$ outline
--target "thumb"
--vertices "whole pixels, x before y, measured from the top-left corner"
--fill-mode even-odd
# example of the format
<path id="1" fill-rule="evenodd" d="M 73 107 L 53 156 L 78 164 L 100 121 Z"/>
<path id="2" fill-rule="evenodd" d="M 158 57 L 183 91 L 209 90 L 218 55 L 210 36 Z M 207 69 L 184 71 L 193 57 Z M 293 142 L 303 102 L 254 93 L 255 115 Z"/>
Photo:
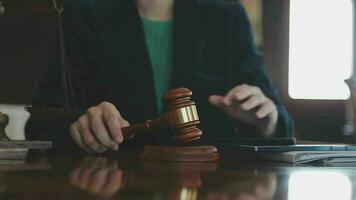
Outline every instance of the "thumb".
<path id="1" fill-rule="evenodd" d="M 211 95 L 209 98 L 209 102 L 213 105 L 220 108 L 224 108 L 225 106 L 224 102 L 223 104 L 223 99 L 224 97 L 223 96 L 215 95 Z"/>
<path id="2" fill-rule="evenodd" d="M 121 127 L 125 127 L 130 126 L 130 123 L 126 120 L 124 118 L 120 118 L 119 120 Z"/>

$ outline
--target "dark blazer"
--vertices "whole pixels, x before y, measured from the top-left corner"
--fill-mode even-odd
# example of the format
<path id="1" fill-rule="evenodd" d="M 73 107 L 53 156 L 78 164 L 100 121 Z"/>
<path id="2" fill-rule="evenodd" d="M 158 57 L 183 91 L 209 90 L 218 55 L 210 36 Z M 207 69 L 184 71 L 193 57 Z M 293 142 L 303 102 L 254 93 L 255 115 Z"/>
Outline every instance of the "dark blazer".
<path id="1" fill-rule="evenodd" d="M 257 136 L 256 130 L 253 126 L 232 120 L 219 109 L 209 104 L 208 97 L 212 94 L 225 95 L 231 88 L 244 83 L 260 87 L 266 96 L 273 100 L 277 107 L 279 113 L 278 130 L 274 137 L 288 137 L 292 135 L 292 120 L 278 99 L 276 92 L 267 76 L 264 59 L 257 50 L 253 38 L 250 25 L 243 7 L 239 4 L 233 4 L 210 0 L 176 0 L 175 4 L 173 34 L 173 69 L 171 87 L 186 87 L 191 89 L 196 103 L 201 121 L 201 127 L 204 132 L 203 140 L 219 137 Z M 86 109 L 103 101 L 107 101 L 113 103 L 130 123 L 136 123 L 158 116 L 153 84 L 153 77 L 141 23 L 134 0 L 69 0 L 65 2 L 64 20 L 65 36 L 71 67 L 71 71 L 77 109 Z M 54 48 L 41 82 L 34 96 L 32 104 L 36 106 L 63 107 L 64 103 L 61 87 L 58 48 Z M 36 123 L 30 119 L 25 132 L 28 139 L 52 140 L 58 149 L 65 148 L 69 145 L 68 122 L 59 122 L 48 125 Z M 166 143 L 168 139 L 161 134 L 152 133 L 124 144 L 133 147 L 148 143 Z"/>

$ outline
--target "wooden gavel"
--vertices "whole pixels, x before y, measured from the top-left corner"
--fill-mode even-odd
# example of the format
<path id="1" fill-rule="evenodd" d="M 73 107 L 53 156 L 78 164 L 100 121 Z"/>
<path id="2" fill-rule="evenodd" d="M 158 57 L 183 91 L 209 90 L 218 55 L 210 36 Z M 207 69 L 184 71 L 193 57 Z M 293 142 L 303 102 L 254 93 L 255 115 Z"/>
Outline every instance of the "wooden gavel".
<path id="1" fill-rule="evenodd" d="M 186 88 L 178 88 L 169 91 L 163 95 L 162 99 L 164 103 L 166 112 L 163 116 L 153 120 L 147 120 L 141 124 L 137 124 L 122 128 L 124 139 L 131 139 L 134 135 L 164 127 L 167 127 L 175 133 L 173 138 L 174 142 L 181 144 L 187 143 L 201 138 L 202 132 L 197 126 L 200 123 L 196 107 L 195 102 L 191 101 L 192 93 L 193 92 Z"/>

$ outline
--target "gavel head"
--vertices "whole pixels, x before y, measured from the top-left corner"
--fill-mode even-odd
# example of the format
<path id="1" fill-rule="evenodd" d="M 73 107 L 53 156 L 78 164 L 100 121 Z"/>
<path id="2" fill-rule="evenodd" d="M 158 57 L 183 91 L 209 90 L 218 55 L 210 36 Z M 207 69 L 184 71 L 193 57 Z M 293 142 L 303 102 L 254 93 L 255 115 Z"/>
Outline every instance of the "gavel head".
<path id="1" fill-rule="evenodd" d="M 200 123 L 196 107 L 195 102 L 191 101 L 192 93 L 193 92 L 186 88 L 178 88 L 169 91 L 165 93 L 162 99 L 164 103 L 166 112 L 165 117 L 170 128 L 174 133 L 173 139 L 176 143 L 181 144 L 188 143 L 197 140 L 201 138 L 202 132 L 197 126 Z"/>

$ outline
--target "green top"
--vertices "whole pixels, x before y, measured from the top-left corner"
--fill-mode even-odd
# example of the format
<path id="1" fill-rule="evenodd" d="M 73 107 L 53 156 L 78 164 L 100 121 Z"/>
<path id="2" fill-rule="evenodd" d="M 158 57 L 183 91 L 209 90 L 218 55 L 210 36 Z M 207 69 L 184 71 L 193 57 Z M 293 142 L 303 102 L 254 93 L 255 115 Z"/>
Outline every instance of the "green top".
<path id="1" fill-rule="evenodd" d="M 155 92 L 156 100 L 159 114 L 163 114 L 163 104 L 161 100 L 161 96 L 169 89 L 171 80 L 172 64 L 172 24 L 173 24 L 171 20 L 167 21 L 155 21 L 142 17 L 141 16 L 147 46 L 149 54 L 151 66 L 153 72 Z"/>

